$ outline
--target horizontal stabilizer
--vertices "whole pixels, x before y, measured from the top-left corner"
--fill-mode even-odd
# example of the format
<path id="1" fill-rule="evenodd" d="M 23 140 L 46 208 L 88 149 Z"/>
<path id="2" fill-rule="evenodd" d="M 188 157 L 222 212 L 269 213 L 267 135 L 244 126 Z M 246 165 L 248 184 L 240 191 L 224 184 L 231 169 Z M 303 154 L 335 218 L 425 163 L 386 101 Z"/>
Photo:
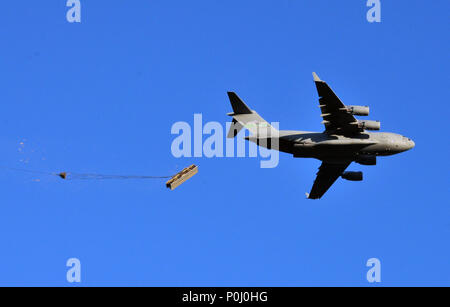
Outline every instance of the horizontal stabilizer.
<path id="1" fill-rule="evenodd" d="M 235 119 L 233 117 L 232 123 L 230 127 L 229 131 L 227 135 L 227 138 L 232 138 L 236 137 L 237 134 L 245 127 Z"/>
<path id="2" fill-rule="evenodd" d="M 233 117 L 233 121 L 227 136 L 227 138 L 232 138 L 236 136 L 242 128 L 246 128 L 252 135 L 261 136 L 266 138 L 269 136 L 278 136 L 278 131 L 274 128 L 266 121 L 255 111 L 253 111 L 240 99 L 236 93 L 232 92 L 228 92 L 229 99 L 231 103 L 234 112 L 226 114 Z"/>

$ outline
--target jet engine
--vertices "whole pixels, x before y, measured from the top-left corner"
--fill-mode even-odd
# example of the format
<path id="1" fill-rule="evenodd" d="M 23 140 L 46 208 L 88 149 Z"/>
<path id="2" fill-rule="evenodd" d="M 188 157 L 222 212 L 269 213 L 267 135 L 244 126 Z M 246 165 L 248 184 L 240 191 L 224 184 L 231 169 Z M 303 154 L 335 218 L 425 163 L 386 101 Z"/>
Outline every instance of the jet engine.
<path id="1" fill-rule="evenodd" d="M 358 127 L 367 130 L 380 130 L 381 126 L 380 122 L 379 121 L 365 120 L 360 120 L 362 121 L 358 121 Z"/>
<path id="2" fill-rule="evenodd" d="M 358 155 L 355 160 L 356 163 L 363 165 L 376 165 L 376 156 L 372 155 Z"/>
<path id="3" fill-rule="evenodd" d="M 351 181 L 362 181 L 363 179 L 363 173 L 361 172 L 345 171 L 347 172 L 343 172 L 341 176 L 343 179 Z"/>
<path id="4" fill-rule="evenodd" d="M 353 115 L 364 116 L 368 116 L 369 114 L 369 107 L 367 106 L 346 106 L 348 112 Z"/>

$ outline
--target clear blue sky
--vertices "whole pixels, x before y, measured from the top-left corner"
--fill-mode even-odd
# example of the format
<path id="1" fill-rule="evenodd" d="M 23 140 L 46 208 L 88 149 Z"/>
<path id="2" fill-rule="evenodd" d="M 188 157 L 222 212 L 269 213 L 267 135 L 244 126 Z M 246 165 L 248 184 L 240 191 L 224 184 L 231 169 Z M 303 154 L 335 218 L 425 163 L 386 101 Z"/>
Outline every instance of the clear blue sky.
<path id="1" fill-rule="evenodd" d="M 449 1 L 382 1 L 382 23 L 367 23 L 365 1 L 131 1 L 82 0 L 82 24 L 67 23 L 65 0 L 51 1 L 5 1 L 0 8 L 0 77 L 1 85 L 0 142 L 2 166 L 44 170 L 156 175 L 172 173 L 192 163 L 200 164 L 200 174 L 172 193 L 164 187 L 164 181 L 62 181 L 57 178 L 0 170 L 0 285 L 66 285 L 67 258 L 80 258 L 82 266 L 82 285 L 249 286 L 366 285 L 366 261 L 374 256 L 382 261 L 382 285 L 450 285 L 449 119 Z M 310 72 L 315 71 L 328 82 L 346 104 L 371 105 L 371 119 L 381 120 L 383 131 L 398 132 L 415 140 L 416 148 L 400 155 L 380 159 L 376 167 L 353 165 L 348 169 L 365 172 L 365 182 L 338 181 L 320 202 L 307 200 L 304 195 L 311 187 L 320 162 L 282 154 L 277 169 L 261 169 L 257 158 L 232 159 L 174 158 L 171 154 L 171 125 L 177 121 L 193 122 L 193 113 L 202 113 L 204 121 L 227 121 L 230 108 L 226 92 L 233 89 L 268 121 L 279 121 L 281 129 L 321 131 L 317 95 Z"/>

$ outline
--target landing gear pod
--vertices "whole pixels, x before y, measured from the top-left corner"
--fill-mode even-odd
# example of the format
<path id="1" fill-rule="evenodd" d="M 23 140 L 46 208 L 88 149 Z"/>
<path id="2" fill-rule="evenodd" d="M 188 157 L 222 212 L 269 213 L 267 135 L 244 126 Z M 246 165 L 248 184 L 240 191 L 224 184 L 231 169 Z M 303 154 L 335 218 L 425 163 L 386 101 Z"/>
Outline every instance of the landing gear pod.
<path id="1" fill-rule="evenodd" d="M 361 172 L 345 171 L 347 172 L 343 172 L 341 176 L 343 179 L 351 181 L 362 181 L 363 179 L 363 173 Z"/>
<path id="2" fill-rule="evenodd" d="M 191 165 L 175 175 L 169 180 L 166 183 L 166 187 L 171 189 L 172 190 L 173 190 L 180 185 L 198 173 L 198 167 L 195 165 Z"/>

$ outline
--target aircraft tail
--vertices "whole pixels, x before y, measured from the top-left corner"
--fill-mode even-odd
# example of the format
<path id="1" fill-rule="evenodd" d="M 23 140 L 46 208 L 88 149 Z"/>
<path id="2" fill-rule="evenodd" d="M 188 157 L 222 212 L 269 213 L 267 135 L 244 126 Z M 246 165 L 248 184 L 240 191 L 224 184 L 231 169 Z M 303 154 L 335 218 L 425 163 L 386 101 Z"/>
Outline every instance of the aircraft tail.
<path id="1" fill-rule="evenodd" d="M 235 92 L 227 92 L 228 96 L 234 112 L 234 114 L 238 115 L 239 114 L 252 114 L 252 112 L 248 106 L 243 102 Z"/>
<path id="2" fill-rule="evenodd" d="M 228 92 L 228 96 L 233 109 L 233 113 L 226 114 L 233 117 L 232 124 L 228 133 L 227 138 L 234 138 L 244 127 L 249 130 L 251 134 L 256 135 L 261 135 L 264 130 L 266 135 L 276 130 L 256 112 L 250 109 L 239 97 L 235 92 Z"/>

